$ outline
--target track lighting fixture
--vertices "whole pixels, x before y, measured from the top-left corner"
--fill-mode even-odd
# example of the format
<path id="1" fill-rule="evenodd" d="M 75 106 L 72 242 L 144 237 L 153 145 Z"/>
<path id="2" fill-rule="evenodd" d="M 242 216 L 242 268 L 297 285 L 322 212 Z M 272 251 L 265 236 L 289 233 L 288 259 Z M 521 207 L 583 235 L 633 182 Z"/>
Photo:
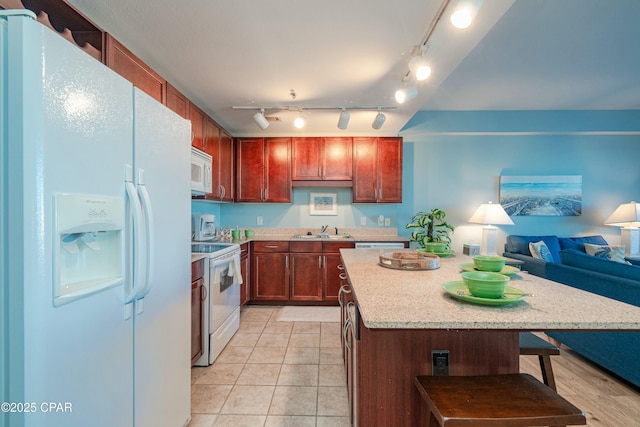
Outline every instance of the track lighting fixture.
<path id="1" fill-rule="evenodd" d="M 386 119 L 386 117 L 379 109 L 372 123 L 372 128 L 376 130 L 380 129 L 384 123 Z"/>
<path id="2" fill-rule="evenodd" d="M 426 80 L 431 74 L 431 69 L 425 57 L 426 52 L 428 45 L 422 45 L 418 48 L 417 46 L 418 53 L 412 57 L 408 64 L 410 71 L 414 76 L 415 80 L 420 81 Z"/>
<path id="3" fill-rule="evenodd" d="M 267 129 L 269 127 L 269 123 L 266 118 L 264 114 L 264 109 L 260 109 L 260 112 L 257 112 L 253 117 L 254 120 L 259 127 L 263 130 Z"/>
<path id="4" fill-rule="evenodd" d="M 305 120 L 302 116 L 302 112 L 306 110 L 340 110 L 339 120 L 337 124 L 338 128 L 343 130 L 347 129 L 350 119 L 350 112 L 346 110 L 364 110 L 373 111 L 377 110 L 378 112 L 372 124 L 373 129 L 380 129 L 386 120 L 386 116 L 382 112 L 382 110 L 392 110 L 398 108 L 395 106 L 351 106 L 347 107 L 327 106 L 308 107 L 294 106 L 270 105 L 263 106 L 233 106 L 232 109 L 237 110 L 260 110 L 252 116 L 254 120 L 262 130 L 268 129 L 270 123 L 265 116 L 265 110 L 275 110 L 280 111 L 299 112 L 294 121 L 294 126 L 299 129 L 305 126 Z M 280 121 L 277 117 L 276 116 L 275 121 Z M 274 121 L 272 116 L 270 121 Z"/>
<path id="5" fill-rule="evenodd" d="M 350 118 L 350 113 L 345 110 L 345 108 L 343 108 L 340 114 L 337 126 L 339 129 L 344 130 L 347 128 Z"/>
<path id="6" fill-rule="evenodd" d="M 395 97 L 396 101 L 400 104 L 413 99 L 417 96 L 418 92 L 416 86 L 412 84 L 406 84 L 405 82 L 405 86 L 399 89 L 395 93 Z"/>
<path id="7" fill-rule="evenodd" d="M 459 29 L 465 29 L 469 27 L 477 14 L 482 4 L 483 0 L 460 0 L 450 16 L 450 20 L 453 26 Z"/>

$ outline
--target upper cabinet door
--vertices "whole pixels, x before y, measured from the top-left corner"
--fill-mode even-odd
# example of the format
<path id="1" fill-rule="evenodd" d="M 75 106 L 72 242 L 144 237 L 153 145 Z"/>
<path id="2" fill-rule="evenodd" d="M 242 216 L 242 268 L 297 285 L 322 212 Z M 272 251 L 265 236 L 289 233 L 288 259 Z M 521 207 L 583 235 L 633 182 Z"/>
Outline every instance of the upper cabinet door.
<path id="1" fill-rule="evenodd" d="M 236 143 L 236 174 L 237 178 L 236 195 L 236 201 L 241 202 L 262 202 L 264 195 L 263 173 L 264 163 L 264 138 L 239 138 Z"/>
<path id="2" fill-rule="evenodd" d="M 353 144 L 354 155 L 353 162 L 353 202 L 362 203 L 377 201 L 377 137 L 353 137 Z"/>
<path id="3" fill-rule="evenodd" d="M 291 168 L 291 150 L 290 146 L 291 142 L 291 138 L 265 138 L 264 165 L 264 174 L 265 190 L 264 201 L 269 202 L 290 203 L 292 199 L 291 195 L 292 191 Z"/>
<path id="4" fill-rule="evenodd" d="M 354 143 L 353 178 L 353 203 L 402 203 L 402 137 L 359 137 L 353 139 Z"/>
<path id="5" fill-rule="evenodd" d="M 166 106 L 173 111 L 182 117 L 188 120 L 188 111 L 189 101 L 184 95 L 171 85 L 167 81 L 166 88 Z"/>
<path id="6" fill-rule="evenodd" d="M 322 180 L 321 162 L 322 156 L 322 139 L 318 137 L 295 137 L 291 139 L 292 151 L 292 159 L 291 163 L 292 175 L 292 180 Z"/>
<path id="7" fill-rule="evenodd" d="M 219 172 L 219 184 L 223 193 L 220 200 L 223 201 L 233 202 L 235 194 L 234 177 L 233 138 L 228 133 L 221 129 L 220 132 L 220 138 L 219 163 L 220 167 Z"/>
<path id="8" fill-rule="evenodd" d="M 106 37 L 106 54 L 105 59 L 106 65 L 128 80 L 134 85 L 161 103 L 165 104 L 166 88 L 166 81 L 124 46 L 109 34 L 107 32 Z"/>
<path id="9" fill-rule="evenodd" d="M 378 197 L 377 201 L 381 203 L 402 203 L 402 137 L 382 137 L 378 139 L 378 174 L 377 178 L 378 188 Z"/>
<path id="10" fill-rule="evenodd" d="M 352 177 L 352 137 L 301 137 L 292 139 L 292 180 L 297 181 L 350 181 Z"/>
<path id="11" fill-rule="evenodd" d="M 327 137 L 322 139 L 323 143 L 322 170 L 322 180 L 351 180 L 353 167 L 352 160 L 352 137 Z"/>
<path id="12" fill-rule="evenodd" d="M 193 147 L 203 151 L 204 149 L 204 125 L 205 115 L 198 107 L 189 102 L 188 117 L 191 122 L 192 128 L 192 145 Z"/>

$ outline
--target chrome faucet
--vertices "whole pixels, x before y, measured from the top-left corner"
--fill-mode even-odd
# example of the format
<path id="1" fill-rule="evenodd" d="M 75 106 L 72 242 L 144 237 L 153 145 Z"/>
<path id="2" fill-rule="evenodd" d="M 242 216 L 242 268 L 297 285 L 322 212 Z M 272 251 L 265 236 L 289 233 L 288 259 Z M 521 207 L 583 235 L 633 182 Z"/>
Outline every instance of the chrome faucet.
<path id="1" fill-rule="evenodd" d="M 328 227 L 328 225 L 324 225 L 326 226 L 321 227 L 321 232 L 323 235 Z"/>

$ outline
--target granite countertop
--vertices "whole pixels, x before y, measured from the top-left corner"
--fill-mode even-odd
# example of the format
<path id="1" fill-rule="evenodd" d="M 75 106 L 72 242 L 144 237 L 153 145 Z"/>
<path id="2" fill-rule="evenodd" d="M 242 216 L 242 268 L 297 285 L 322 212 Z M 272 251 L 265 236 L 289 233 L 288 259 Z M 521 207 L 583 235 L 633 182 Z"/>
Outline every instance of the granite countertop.
<path id="1" fill-rule="evenodd" d="M 197 261 L 206 257 L 206 254 L 198 253 L 191 253 L 191 261 L 192 263 Z"/>
<path id="2" fill-rule="evenodd" d="M 241 238 L 232 240 L 231 242 L 240 244 L 252 241 L 288 241 L 297 242 L 310 241 L 369 242 L 405 242 L 410 241 L 408 237 L 397 235 L 397 229 L 393 228 L 346 228 L 338 230 L 340 237 L 322 238 L 294 238 L 295 235 L 306 235 L 309 231 L 315 234 L 319 234 L 321 229 L 301 228 L 258 228 L 253 229 L 255 234 L 250 238 L 245 238 L 241 229 Z M 336 231 L 332 228 L 327 228 L 328 234 L 333 236 Z"/>
<path id="3" fill-rule="evenodd" d="M 461 280 L 459 265 L 473 261 L 471 257 L 462 254 L 440 259 L 440 268 L 434 270 L 412 271 L 390 269 L 378 265 L 380 249 L 341 249 L 342 258 L 364 325 L 373 329 L 481 329 L 541 331 L 546 330 L 640 330 L 640 307 L 616 301 L 522 272 L 512 276 L 509 286 L 522 290 L 528 295 L 524 300 L 512 305 L 496 307 L 473 304 L 453 298 L 442 289 L 444 282 Z"/>

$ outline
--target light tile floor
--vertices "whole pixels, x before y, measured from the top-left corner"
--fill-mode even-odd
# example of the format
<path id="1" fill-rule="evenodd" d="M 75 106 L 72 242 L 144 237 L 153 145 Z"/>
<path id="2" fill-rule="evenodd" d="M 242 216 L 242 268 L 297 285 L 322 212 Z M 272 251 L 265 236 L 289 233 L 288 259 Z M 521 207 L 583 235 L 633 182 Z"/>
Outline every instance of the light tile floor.
<path id="1" fill-rule="evenodd" d="M 290 322 L 278 322 L 279 307 L 248 306 L 242 309 L 240 328 L 212 366 L 192 368 L 191 403 L 192 419 L 188 427 L 232 426 L 237 427 L 276 427 L 280 426 L 311 427 L 334 427 L 349 426 L 347 390 L 340 345 L 340 323 Z"/>

